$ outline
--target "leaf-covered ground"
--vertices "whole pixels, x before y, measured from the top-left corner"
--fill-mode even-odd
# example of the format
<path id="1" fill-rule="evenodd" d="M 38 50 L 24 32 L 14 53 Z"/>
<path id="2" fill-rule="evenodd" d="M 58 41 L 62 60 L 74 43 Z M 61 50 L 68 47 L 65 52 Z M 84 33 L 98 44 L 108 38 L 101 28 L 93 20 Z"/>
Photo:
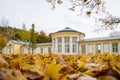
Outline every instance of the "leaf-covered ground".
<path id="1" fill-rule="evenodd" d="M 106 54 L 102 55 L 98 54 L 94 55 L 63 55 L 49 54 L 45 55 L 35 54 L 1 54 L 0 57 L 0 80 L 120 80 L 120 55 L 114 55 Z"/>

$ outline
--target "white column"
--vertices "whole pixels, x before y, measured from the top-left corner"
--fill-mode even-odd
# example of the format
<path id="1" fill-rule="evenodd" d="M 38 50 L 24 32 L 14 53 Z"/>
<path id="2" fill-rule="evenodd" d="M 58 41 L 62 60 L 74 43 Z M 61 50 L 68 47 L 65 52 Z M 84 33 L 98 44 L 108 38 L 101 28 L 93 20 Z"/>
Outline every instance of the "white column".
<path id="1" fill-rule="evenodd" d="M 47 55 L 48 52 L 48 48 L 46 47 L 45 46 L 44 50 Z"/>
<path id="2" fill-rule="evenodd" d="M 88 44 L 86 44 L 86 54 L 88 54 Z"/>
<path id="3" fill-rule="evenodd" d="M 43 46 L 43 55 L 45 52 L 45 48 Z"/>
<path id="4" fill-rule="evenodd" d="M 54 50 L 54 41 L 52 37 L 52 47 L 51 52 L 54 53 L 55 53 Z"/>
<path id="5" fill-rule="evenodd" d="M 41 52 L 41 48 L 39 46 L 39 55 Z"/>
<path id="6" fill-rule="evenodd" d="M 101 48 L 100 46 L 101 52 L 102 55 L 103 53 L 103 46 L 104 48 L 103 43 L 101 43 Z"/>
<path id="7" fill-rule="evenodd" d="M 9 55 L 9 49 L 8 47 L 7 52 Z"/>
<path id="8" fill-rule="evenodd" d="M 118 44 L 118 54 L 120 54 L 120 41 Z"/>
<path id="9" fill-rule="evenodd" d="M 96 47 L 94 43 L 93 46 L 93 54 L 96 54 Z"/>
<path id="10" fill-rule="evenodd" d="M 76 48 L 77 52 L 76 54 L 78 54 L 80 53 L 79 42 L 79 40 L 81 39 L 77 38 L 77 43 L 76 44 L 77 48 L 76 46 L 77 50 Z"/>
<path id="11" fill-rule="evenodd" d="M 112 53 L 112 44 L 110 42 L 109 47 L 109 51 L 111 55 Z"/>
<path id="12" fill-rule="evenodd" d="M 58 51 L 58 39 L 56 37 L 55 42 L 55 52 L 57 55 Z"/>
<path id="13" fill-rule="evenodd" d="M 64 41 L 64 37 L 62 37 L 62 54 L 66 53 L 65 52 L 65 46 Z"/>
<path id="14" fill-rule="evenodd" d="M 73 52 L 72 40 L 72 37 L 70 37 L 70 44 L 69 42 L 70 48 L 70 54 L 74 53 Z"/>
<path id="15" fill-rule="evenodd" d="M 78 50 L 79 53 L 77 54 L 82 54 L 81 45 L 82 44 L 78 44 L 79 46 L 79 50 L 78 48 L 79 52 Z"/>

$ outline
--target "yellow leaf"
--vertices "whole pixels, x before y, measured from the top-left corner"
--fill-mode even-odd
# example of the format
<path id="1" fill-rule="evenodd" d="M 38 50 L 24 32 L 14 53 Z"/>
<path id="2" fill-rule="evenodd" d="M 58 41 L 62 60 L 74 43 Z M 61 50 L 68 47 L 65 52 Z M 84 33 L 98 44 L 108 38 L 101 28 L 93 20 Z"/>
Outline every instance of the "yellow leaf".
<path id="1" fill-rule="evenodd" d="M 48 80 L 52 79 L 52 80 L 56 79 L 60 77 L 60 75 L 59 71 L 61 70 L 62 66 L 59 64 L 54 63 L 56 62 L 52 62 L 50 65 L 49 63 L 44 72 L 46 78 L 44 79 Z"/>
<path id="2" fill-rule="evenodd" d="M 78 67 L 81 68 L 85 65 L 85 63 L 79 60 L 78 61 Z"/>
<path id="3" fill-rule="evenodd" d="M 67 76 L 65 75 L 61 77 L 60 80 L 67 80 Z"/>

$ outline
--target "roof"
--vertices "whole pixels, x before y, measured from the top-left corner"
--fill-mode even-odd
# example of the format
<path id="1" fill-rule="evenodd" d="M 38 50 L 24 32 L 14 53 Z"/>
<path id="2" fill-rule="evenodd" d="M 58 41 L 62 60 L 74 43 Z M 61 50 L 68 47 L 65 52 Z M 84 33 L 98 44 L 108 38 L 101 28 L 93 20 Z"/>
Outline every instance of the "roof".
<path id="1" fill-rule="evenodd" d="M 24 42 L 15 40 L 11 40 L 12 42 L 16 44 L 20 44 L 24 46 L 29 46 L 29 42 Z M 51 43 L 38 43 L 35 45 L 40 46 L 48 46 L 53 44 Z"/>
<path id="2" fill-rule="evenodd" d="M 95 41 L 99 41 L 112 40 L 120 40 L 120 36 L 116 37 L 107 37 L 95 38 L 88 39 L 84 39 L 78 42 L 84 42 Z"/>
<path id="3" fill-rule="evenodd" d="M 11 40 L 12 42 L 16 44 L 20 44 L 24 45 L 25 44 L 29 42 L 24 42 L 15 40 Z"/>
<path id="4" fill-rule="evenodd" d="M 54 33 L 65 32 L 76 32 L 84 35 L 85 37 L 85 34 L 76 30 L 72 29 L 68 27 L 67 27 L 64 29 L 60 30 Z"/>
<path id="5" fill-rule="evenodd" d="M 35 45 L 39 46 L 48 46 L 53 44 L 51 43 L 40 43 Z"/>

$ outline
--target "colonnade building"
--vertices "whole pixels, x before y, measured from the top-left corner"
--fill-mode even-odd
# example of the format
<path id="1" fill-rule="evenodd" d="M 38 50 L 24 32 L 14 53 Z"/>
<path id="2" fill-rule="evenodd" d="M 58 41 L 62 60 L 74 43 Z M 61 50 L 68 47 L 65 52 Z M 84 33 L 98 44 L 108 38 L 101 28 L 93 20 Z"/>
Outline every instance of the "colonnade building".
<path id="1" fill-rule="evenodd" d="M 66 28 L 56 32 L 52 33 L 51 38 L 52 36 L 52 42 L 48 43 L 37 43 L 36 46 L 37 46 L 34 50 L 34 54 L 47 54 L 51 53 L 56 54 L 71 54 L 75 55 L 80 54 L 97 54 L 95 53 L 103 54 L 107 53 L 112 54 L 120 54 L 120 36 L 112 37 L 102 37 L 98 38 L 84 39 L 85 35 L 84 33 L 77 31 L 68 27 L 66 27 Z M 10 54 L 27 54 L 32 53 L 32 49 L 30 47 L 28 42 L 24 42 L 13 40 L 9 40 L 5 47 L 3 49 L 3 53 Z"/>

